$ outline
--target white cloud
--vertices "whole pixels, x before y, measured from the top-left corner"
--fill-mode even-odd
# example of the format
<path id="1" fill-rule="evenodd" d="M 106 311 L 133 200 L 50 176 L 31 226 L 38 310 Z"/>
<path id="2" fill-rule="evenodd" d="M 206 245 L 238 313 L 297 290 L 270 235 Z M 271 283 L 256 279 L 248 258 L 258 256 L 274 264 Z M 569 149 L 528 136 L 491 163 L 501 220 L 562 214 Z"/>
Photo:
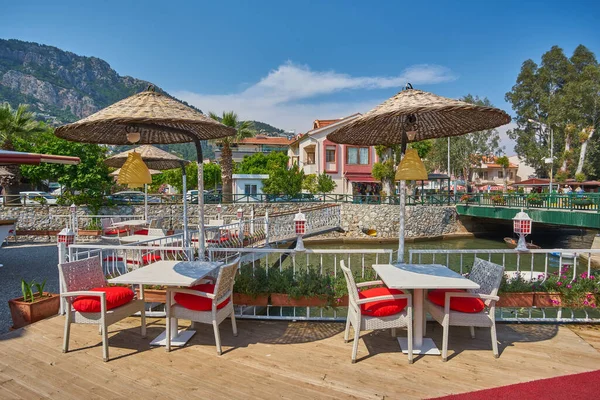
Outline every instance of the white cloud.
<path id="1" fill-rule="evenodd" d="M 386 99 L 374 98 L 358 101 L 318 101 L 318 97 L 350 90 L 365 90 L 398 88 L 409 82 L 418 85 L 441 83 L 456 80 L 456 76 L 447 68 L 435 65 L 415 65 L 407 68 L 398 76 L 355 77 L 333 71 L 313 71 L 307 66 L 288 62 L 269 72 L 268 75 L 241 92 L 221 95 L 209 95 L 184 91 L 173 91 L 173 95 L 192 104 L 206 112 L 211 111 L 219 113 L 224 110 L 235 110 L 242 119 L 250 119 L 262 121 L 284 129 L 295 129 L 298 133 L 310 129 L 313 120 L 319 118 L 336 118 L 359 112 L 365 112 Z"/>

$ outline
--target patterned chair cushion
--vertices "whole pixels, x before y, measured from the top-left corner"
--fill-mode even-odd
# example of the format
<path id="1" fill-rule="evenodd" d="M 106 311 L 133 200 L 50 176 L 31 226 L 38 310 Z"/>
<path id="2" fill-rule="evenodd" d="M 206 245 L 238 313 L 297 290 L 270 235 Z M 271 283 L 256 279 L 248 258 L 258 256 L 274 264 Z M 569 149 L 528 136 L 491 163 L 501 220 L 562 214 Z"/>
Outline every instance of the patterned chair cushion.
<path id="1" fill-rule="evenodd" d="M 103 287 L 99 288 L 90 289 L 90 291 L 99 292 L 106 292 L 106 300 L 107 310 L 109 310 L 126 304 L 134 299 L 134 293 L 129 287 Z M 77 296 L 72 304 L 75 310 L 84 313 L 96 313 L 101 312 L 101 305 L 100 298 L 95 296 Z"/>
<path id="2" fill-rule="evenodd" d="M 450 299 L 450 310 L 468 313 L 477 313 L 483 311 L 485 307 L 485 303 L 480 298 L 463 298 L 458 297 Z M 428 297 L 431 302 L 441 307 L 445 307 L 445 296 L 446 292 L 465 292 L 464 290 L 456 289 L 436 289 L 428 292 Z"/>
<path id="3" fill-rule="evenodd" d="M 212 307 L 212 299 L 185 293 L 176 293 L 174 297 L 175 301 L 182 306 L 188 309 L 198 311 L 211 311 Z M 211 284 L 201 284 L 188 288 L 190 289 L 208 293 L 214 293 L 215 285 Z M 219 304 L 218 303 L 217 309 L 221 309 L 229 303 L 230 299 L 228 296 L 228 298 Z"/>
<path id="4" fill-rule="evenodd" d="M 401 313 L 407 305 L 407 299 L 397 299 L 395 300 L 388 300 L 376 301 L 363 304 L 360 305 L 361 313 L 368 316 L 383 317 Z M 390 289 L 386 287 L 381 287 L 364 290 L 358 293 L 361 300 L 380 296 L 398 294 L 405 294 L 401 291 L 396 289 Z"/>

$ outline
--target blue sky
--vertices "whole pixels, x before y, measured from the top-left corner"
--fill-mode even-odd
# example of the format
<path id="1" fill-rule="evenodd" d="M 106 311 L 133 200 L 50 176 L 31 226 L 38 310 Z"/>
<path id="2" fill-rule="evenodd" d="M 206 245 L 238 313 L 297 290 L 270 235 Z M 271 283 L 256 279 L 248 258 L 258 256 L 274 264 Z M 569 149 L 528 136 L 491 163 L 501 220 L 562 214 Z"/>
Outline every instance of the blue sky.
<path id="1" fill-rule="evenodd" d="M 396 93 L 407 80 L 418 88 L 455 99 L 468 93 L 489 98 L 494 105 L 513 113 L 503 96 L 514 84 L 522 62 L 529 58 L 539 61 L 542 54 L 556 43 L 569 55 L 578 44 L 584 44 L 600 57 L 600 5 L 593 1 L 421 1 L 417 2 L 313 1 L 121 1 L 116 2 L 48 1 L 14 1 L 4 5 L 0 36 L 48 44 L 79 54 L 103 58 L 120 74 L 148 80 L 206 111 L 236 110 L 243 119 L 257 119 L 285 129 L 307 131 L 315 118 L 336 118 L 356 112 L 364 112 Z M 504 139 L 509 154 L 513 147 Z"/>

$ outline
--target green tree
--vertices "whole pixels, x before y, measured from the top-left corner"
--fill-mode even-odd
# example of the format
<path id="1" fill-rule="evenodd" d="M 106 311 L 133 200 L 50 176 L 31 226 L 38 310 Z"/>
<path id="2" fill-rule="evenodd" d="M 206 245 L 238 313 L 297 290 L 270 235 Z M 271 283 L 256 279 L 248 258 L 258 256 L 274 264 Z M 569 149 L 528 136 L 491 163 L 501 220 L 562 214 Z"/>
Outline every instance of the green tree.
<path id="1" fill-rule="evenodd" d="M 317 176 L 316 183 L 317 192 L 320 193 L 329 193 L 333 191 L 336 187 L 337 186 L 336 184 L 331 177 L 331 176 L 325 173 L 322 173 Z"/>
<path id="2" fill-rule="evenodd" d="M 263 192 L 269 194 L 282 194 L 290 196 L 295 196 L 301 192 L 302 188 L 302 184 L 305 176 L 303 170 L 300 170 L 297 164 L 295 164 L 290 168 L 286 168 L 274 170 L 268 179 L 264 180 Z"/>
<path id="3" fill-rule="evenodd" d="M 247 121 L 240 122 L 236 113 L 232 111 L 228 112 L 223 112 L 221 117 L 212 112 L 208 113 L 211 118 L 219 121 L 225 125 L 236 129 L 236 133 L 234 136 L 218 139 L 218 142 L 221 146 L 221 158 L 220 163 L 222 171 L 222 178 L 223 188 L 222 190 L 224 202 L 232 202 L 232 185 L 233 163 L 231 146 L 236 143 L 245 138 L 254 136 L 255 132 L 252 128 L 251 122 Z"/>
<path id="4" fill-rule="evenodd" d="M 431 150 L 433 146 L 434 140 L 430 139 L 428 139 L 417 142 L 410 143 L 409 147 L 417 150 L 418 154 L 421 159 L 426 159 Z"/>
<path id="5" fill-rule="evenodd" d="M 507 170 L 510 164 L 508 157 L 506 155 L 499 157 L 496 159 L 496 163 L 502 167 L 503 173 L 503 192 L 506 193 L 507 191 Z"/>
<path id="6" fill-rule="evenodd" d="M 314 194 L 318 193 L 317 180 L 317 174 L 309 174 L 304 177 L 302 184 L 302 189 L 307 191 L 312 194 Z"/>
<path id="7" fill-rule="evenodd" d="M 30 139 L 37 134 L 44 132 L 48 128 L 42 123 L 35 120 L 33 114 L 27 111 L 27 105 L 19 105 L 17 109 L 13 109 L 7 102 L 0 106 L 0 148 L 7 150 L 15 150 L 15 141 L 21 139 Z M 5 167 L 13 176 L 6 176 L 0 177 L 0 184 L 4 187 L 6 195 L 14 195 L 12 184 L 20 182 L 20 171 L 18 166 L 9 165 Z M 11 197 L 17 201 L 18 199 Z"/>
<path id="8" fill-rule="evenodd" d="M 471 181 L 474 169 L 480 167 L 484 157 L 495 154 L 500 153 L 499 134 L 495 128 L 490 130 L 475 132 L 450 138 L 450 170 L 448 174 L 457 176 L 461 176 L 467 181 Z M 426 165 L 432 170 L 448 170 L 448 138 L 440 138 L 434 140 L 431 148 L 427 155 Z M 459 99 L 469 103 L 483 106 L 492 107 L 493 106 L 487 98 L 481 98 L 469 94 Z"/>
<path id="9" fill-rule="evenodd" d="M 287 168 L 289 156 L 282 152 L 272 152 L 267 154 L 261 153 L 256 153 L 250 156 L 246 155 L 240 163 L 236 164 L 235 168 L 235 172 L 241 174 L 269 174 L 276 169 Z"/>
<path id="10" fill-rule="evenodd" d="M 183 185 L 182 168 L 177 168 L 161 172 L 161 174 L 153 176 L 153 187 L 157 187 L 164 183 L 168 184 L 174 187 L 179 193 L 183 193 Z M 203 166 L 203 180 L 205 190 L 209 190 L 221 183 L 221 169 L 218 164 L 210 163 Z M 192 162 L 187 165 L 186 168 L 187 181 L 186 182 L 187 190 L 194 190 L 198 188 L 198 180 L 196 179 L 198 171 L 196 162 Z"/>

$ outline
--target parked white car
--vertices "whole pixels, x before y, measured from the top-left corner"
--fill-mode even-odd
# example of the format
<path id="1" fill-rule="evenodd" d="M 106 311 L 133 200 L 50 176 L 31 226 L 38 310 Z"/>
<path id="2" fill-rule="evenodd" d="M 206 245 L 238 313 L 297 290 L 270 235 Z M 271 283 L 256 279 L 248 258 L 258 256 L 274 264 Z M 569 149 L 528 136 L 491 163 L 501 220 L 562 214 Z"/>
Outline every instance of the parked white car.
<path id="1" fill-rule="evenodd" d="M 56 197 L 46 192 L 38 191 L 27 191 L 25 192 L 20 192 L 21 203 L 25 205 L 39 205 L 43 203 L 43 201 L 40 201 L 40 197 L 45 199 L 45 204 L 51 205 L 55 205 L 57 201 Z"/>

